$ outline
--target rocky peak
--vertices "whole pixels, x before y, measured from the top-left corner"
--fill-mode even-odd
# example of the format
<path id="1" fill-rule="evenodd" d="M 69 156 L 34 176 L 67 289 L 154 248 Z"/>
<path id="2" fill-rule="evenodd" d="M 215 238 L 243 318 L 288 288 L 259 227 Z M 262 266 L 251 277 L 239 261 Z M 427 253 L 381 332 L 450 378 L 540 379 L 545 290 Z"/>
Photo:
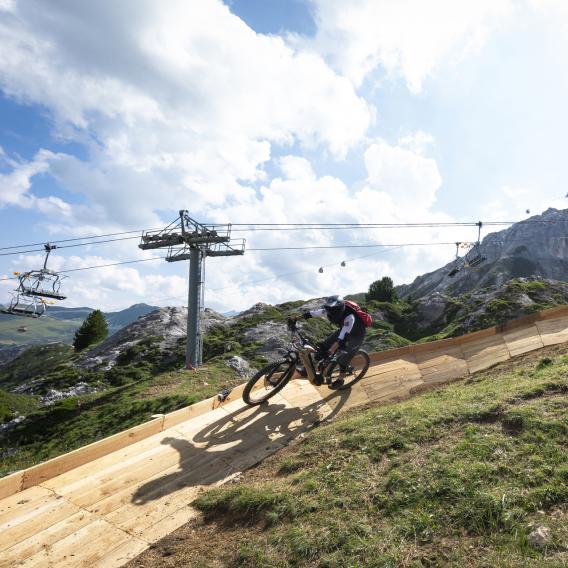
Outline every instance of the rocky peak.
<path id="1" fill-rule="evenodd" d="M 452 277 L 450 272 L 455 265 L 454 260 L 437 270 L 418 277 L 409 285 L 399 287 L 399 294 L 404 297 L 419 298 L 435 292 L 440 292 L 454 296 L 479 288 L 494 286 L 499 287 L 513 278 L 537 276 L 536 277 L 561 281 L 568 279 L 568 211 L 550 208 L 543 213 L 517 223 L 504 230 L 488 234 L 481 242 L 480 252 L 487 259 L 478 266 L 465 268 Z"/>

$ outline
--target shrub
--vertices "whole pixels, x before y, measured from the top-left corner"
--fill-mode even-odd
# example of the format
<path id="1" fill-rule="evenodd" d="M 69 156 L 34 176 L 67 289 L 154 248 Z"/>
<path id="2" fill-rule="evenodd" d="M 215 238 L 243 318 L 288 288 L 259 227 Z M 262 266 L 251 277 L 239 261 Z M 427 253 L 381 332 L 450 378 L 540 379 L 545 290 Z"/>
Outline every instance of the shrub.
<path id="1" fill-rule="evenodd" d="M 367 301 L 374 300 L 390 302 L 396 301 L 398 297 L 397 293 L 394 287 L 393 281 L 390 277 L 386 276 L 374 282 L 369 286 L 369 290 L 366 296 Z"/>
<path id="2" fill-rule="evenodd" d="M 94 310 L 84 321 L 80 328 L 76 331 L 74 338 L 73 345 L 76 351 L 81 351 L 88 347 L 105 339 L 108 335 L 108 323 L 100 310 Z"/>

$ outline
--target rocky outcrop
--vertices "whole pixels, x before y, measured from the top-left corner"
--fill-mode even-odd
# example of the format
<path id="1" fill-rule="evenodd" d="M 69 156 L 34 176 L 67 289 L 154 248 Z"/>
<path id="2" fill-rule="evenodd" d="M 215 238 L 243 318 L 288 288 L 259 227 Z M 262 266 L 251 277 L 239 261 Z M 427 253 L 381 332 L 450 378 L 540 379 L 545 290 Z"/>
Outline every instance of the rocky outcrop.
<path id="1" fill-rule="evenodd" d="M 409 285 L 400 286 L 396 289 L 402 297 L 417 299 L 436 292 L 456 296 L 475 289 L 502 285 L 513 278 L 526 277 L 535 277 L 561 281 L 568 280 L 568 210 L 549 209 L 542 214 L 517 223 L 505 230 L 489 234 L 481 241 L 480 252 L 487 259 L 478 266 L 466 268 L 450 277 L 451 270 L 457 265 L 453 261 L 438 270 L 419 276 Z"/>
<path id="2" fill-rule="evenodd" d="M 111 368 L 115 363 L 117 358 L 130 347 L 149 337 L 159 338 L 158 345 L 162 351 L 167 352 L 175 349 L 180 339 L 186 338 L 187 320 L 187 307 L 164 307 L 142 316 L 81 356 L 78 362 L 79 366 L 84 368 L 104 370 Z M 212 325 L 223 324 L 228 318 L 210 309 L 205 309 L 202 316 L 202 333 L 206 334 Z"/>
<path id="3" fill-rule="evenodd" d="M 446 330 L 447 335 L 459 335 L 501 323 L 545 308 L 568 303 L 568 283 L 531 277 L 510 280 L 503 286 L 492 286 L 474 290 L 456 297 L 436 292 L 419 299 L 414 303 L 412 311 L 403 322 L 398 324 L 398 330 L 401 334 L 414 340 Z"/>
<path id="4" fill-rule="evenodd" d="M 256 371 L 246 360 L 239 356 L 234 356 L 226 361 L 227 366 L 236 371 L 238 375 L 244 379 L 249 379 Z"/>

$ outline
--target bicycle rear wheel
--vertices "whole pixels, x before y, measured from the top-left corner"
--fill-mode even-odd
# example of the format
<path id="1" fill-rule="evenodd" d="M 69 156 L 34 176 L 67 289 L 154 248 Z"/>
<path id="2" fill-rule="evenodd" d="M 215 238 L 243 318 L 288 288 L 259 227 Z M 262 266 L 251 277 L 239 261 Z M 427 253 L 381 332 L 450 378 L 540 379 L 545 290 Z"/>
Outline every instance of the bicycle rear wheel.
<path id="1" fill-rule="evenodd" d="M 269 364 L 257 372 L 248 382 L 243 391 L 243 399 L 245 403 L 251 406 L 259 405 L 266 401 L 282 389 L 287 383 L 293 375 L 295 368 L 295 363 L 286 359 L 282 359 Z"/>
<path id="2" fill-rule="evenodd" d="M 347 367 L 346 374 L 344 378 L 344 382 L 342 386 L 337 388 L 337 390 L 345 390 L 350 388 L 364 377 L 370 365 L 370 359 L 368 353 L 362 349 L 357 351 L 356 351 Z M 339 376 L 340 372 L 339 364 L 335 360 L 327 370 L 326 375 L 329 381 L 333 382 L 335 378 Z"/>

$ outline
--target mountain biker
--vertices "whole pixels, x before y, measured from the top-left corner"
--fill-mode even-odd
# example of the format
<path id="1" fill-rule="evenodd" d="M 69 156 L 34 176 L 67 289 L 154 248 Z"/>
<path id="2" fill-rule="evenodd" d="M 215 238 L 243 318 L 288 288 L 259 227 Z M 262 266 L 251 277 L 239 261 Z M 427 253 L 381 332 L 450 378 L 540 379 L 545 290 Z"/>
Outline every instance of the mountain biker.
<path id="1" fill-rule="evenodd" d="M 301 317 L 308 319 L 312 317 L 326 317 L 333 324 L 340 328 L 318 345 L 319 350 L 318 357 L 323 358 L 340 350 L 337 360 L 339 365 L 340 371 L 339 375 L 333 379 L 328 388 L 337 389 L 343 385 L 349 362 L 364 341 L 366 330 L 365 325 L 352 307 L 346 303 L 340 296 L 335 295 L 326 298 L 321 308 L 307 311 Z"/>

